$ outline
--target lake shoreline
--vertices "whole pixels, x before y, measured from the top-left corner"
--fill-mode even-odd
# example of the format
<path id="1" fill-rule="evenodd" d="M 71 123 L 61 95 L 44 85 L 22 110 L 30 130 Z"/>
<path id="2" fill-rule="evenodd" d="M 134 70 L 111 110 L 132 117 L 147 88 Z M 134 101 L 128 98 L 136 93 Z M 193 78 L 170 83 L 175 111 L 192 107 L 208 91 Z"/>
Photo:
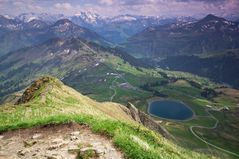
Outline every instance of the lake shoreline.
<path id="1" fill-rule="evenodd" d="M 192 108 L 182 101 L 168 98 L 154 97 L 147 100 L 148 105 L 147 108 L 147 113 L 151 116 L 155 118 L 157 118 L 163 120 L 178 122 L 184 122 L 189 121 L 195 118 L 196 116 L 196 115 Z M 182 106 L 184 106 L 192 112 L 192 116 L 186 119 L 174 119 L 166 118 L 155 115 L 151 113 L 150 112 L 150 107 L 153 102 L 157 102 L 155 101 L 164 101 L 177 102 L 179 103 L 184 105 Z"/>

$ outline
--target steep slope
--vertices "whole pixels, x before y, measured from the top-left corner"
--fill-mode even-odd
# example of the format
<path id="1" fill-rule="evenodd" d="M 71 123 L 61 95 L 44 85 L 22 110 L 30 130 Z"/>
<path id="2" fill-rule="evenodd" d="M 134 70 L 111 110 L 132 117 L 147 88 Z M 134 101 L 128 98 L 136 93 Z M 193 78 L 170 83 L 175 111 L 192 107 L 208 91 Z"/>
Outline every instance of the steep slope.
<path id="1" fill-rule="evenodd" d="M 38 104 L 42 103 L 43 104 L 50 104 L 52 102 L 58 105 L 58 110 L 63 113 L 72 112 L 80 114 L 85 114 L 92 115 L 104 118 L 110 118 L 119 120 L 132 122 L 132 118 L 125 112 L 122 105 L 114 103 L 99 103 L 92 100 L 86 96 L 82 95 L 73 89 L 68 87 L 58 80 L 52 77 L 47 76 L 38 79 L 34 81 L 32 85 L 27 88 L 22 95 L 14 105 L 34 104 L 32 103 Z M 53 111 L 50 113 L 49 111 L 46 115 L 53 114 L 58 115 L 62 114 L 57 111 Z M 64 103 L 71 104 L 65 108 Z"/>
<path id="2" fill-rule="evenodd" d="M 0 80 L 1 78 L 0 87 L 0 98 L 8 94 L 22 89 L 28 85 L 31 80 L 44 74 L 52 75 L 57 77 L 63 80 L 67 76 L 72 72 L 76 72 L 78 73 L 89 70 L 91 68 L 95 68 L 99 67 L 104 66 L 107 61 L 111 56 L 116 57 L 120 57 L 125 60 L 134 65 L 139 65 L 144 64 L 132 57 L 117 49 L 105 48 L 99 45 L 83 40 L 79 38 L 71 38 L 69 39 L 52 39 L 40 45 L 18 50 L 1 57 L 0 60 Z"/>
<path id="3" fill-rule="evenodd" d="M 154 27 L 150 27 L 128 39 L 128 41 L 123 44 L 126 50 L 133 55 L 137 57 L 156 57 L 160 58 L 175 55 L 183 55 L 202 54 L 206 54 L 210 52 L 219 52 L 223 51 L 227 49 L 232 49 L 239 48 L 239 25 L 237 22 L 233 22 L 217 17 L 213 15 L 209 15 L 195 23 L 178 23 L 167 25 Z"/>
<path id="4" fill-rule="evenodd" d="M 37 29 L 35 30 L 40 29 L 44 29 L 48 27 L 48 25 L 45 21 L 34 19 L 26 23 L 23 23 L 23 28 L 21 29 L 26 30 L 32 30 Z"/>
<path id="5" fill-rule="evenodd" d="M 85 28 L 79 26 L 70 21 L 71 20 L 66 19 L 62 19 L 58 21 L 49 28 L 48 34 L 51 33 L 52 33 L 57 37 L 63 38 L 74 37 L 79 37 L 86 40 L 92 41 L 96 43 L 101 43 L 99 44 L 105 45 L 110 44 L 106 41 L 96 33 Z"/>
<path id="6" fill-rule="evenodd" d="M 0 29 L 2 33 L 2 29 L 6 31 L 7 30 L 17 30 L 21 29 L 22 25 L 22 22 L 18 20 L 14 19 L 10 19 L 4 16 L 0 15 Z"/>
<path id="7" fill-rule="evenodd" d="M 20 51 L 13 52 L 2 57 L 0 61 L 1 69 L 1 95 L 6 94 L 6 92 L 11 92 L 17 88 L 17 90 L 21 89 L 27 85 L 28 85 L 31 80 L 38 76 L 42 74 L 51 74 L 60 78 L 72 71 L 94 66 L 101 58 L 96 54 L 91 51 L 90 48 L 86 42 L 79 39 L 71 39 L 65 40 L 57 39 L 53 39 L 39 46 L 18 50 Z"/>
<path id="8" fill-rule="evenodd" d="M 220 54 L 222 55 L 215 55 L 201 58 L 196 56 L 175 56 L 169 57 L 158 62 L 158 65 L 163 68 L 173 70 L 188 72 L 213 79 L 215 81 L 228 84 L 236 88 L 239 88 L 239 80 L 238 82 L 239 76 L 239 59 L 238 54 L 239 56 L 239 51 L 237 50 L 233 50 L 235 51 L 225 51 L 227 52 Z"/>
<path id="9" fill-rule="evenodd" d="M 101 44 L 101 45 L 106 46 L 110 45 L 110 43 L 105 40 L 97 34 L 96 33 L 85 28 L 79 26 L 67 19 L 61 19 L 53 24 L 49 25 L 42 21 L 38 20 L 33 20 L 26 23 L 21 23 L 22 29 L 10 30 L 5 31 L 5 30 L 0 31 L 1 32 L 3 32 L 1 36 L 0 43 L 0 49 L 1 47 L 0 56 L 1 56 L 9 52 L 14 51 L 18 49 L 30 46 L 39 44 L 51 39 L 56 38 L 61 38 L 63 39 L 73 37 L 79 37 L 86 40 Z"/>
<path id="10" fill-rule="evenodd" d="M 127 108 L 115 103 L 99 103 L 94 101 L 87 97 L 80 94 L 71 88 L 64 85 L 56 79 L 49 77 L 43 77 L 35 82 L 25 92 L 20 101 L 21 105 L 13 105 L 7 104 L 0 107 L 0 128 L 1 132 L 8 130 L 22 128 L 28 128 L 33 126 L 51 124 L 56 124 L 74 122 L 87 125 L 91 128 L 93 132 L 104 134 L 112 138 L 114 143 L 124 154 L 126 158 L 195 158 L 210 158 L 214 156 L 208 156 L 183 149 L 173 144 L 168 140 L 141 125 L 137 124 L 127 112 Z M 29 147 L 37 143 L 27 142 L 24 143 Z M 31 96 L 31 100 L 24 100 L 27 95 Z"/>

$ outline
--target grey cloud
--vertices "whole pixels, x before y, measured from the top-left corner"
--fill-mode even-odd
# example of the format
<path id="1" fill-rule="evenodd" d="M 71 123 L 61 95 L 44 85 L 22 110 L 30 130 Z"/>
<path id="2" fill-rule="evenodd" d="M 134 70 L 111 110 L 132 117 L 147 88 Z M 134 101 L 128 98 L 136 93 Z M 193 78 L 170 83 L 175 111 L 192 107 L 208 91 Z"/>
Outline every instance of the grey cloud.
<path id="1" fill-rule="evenodd" d="M 239 11 L 239 0 L 16 0 L 0 0 L 0 14 L 14 14 L 14 15 L 25 12 L 37 12 L 60 13 L 71 15 L 77 13 L 81 11 L 93 11 L 106 16 L 113 16 L 121 14 L 151 15 L 160 16 L 182 16 L 203 15 L 211 13 L 224 16 L 232 14 L 237 15 Z"/>

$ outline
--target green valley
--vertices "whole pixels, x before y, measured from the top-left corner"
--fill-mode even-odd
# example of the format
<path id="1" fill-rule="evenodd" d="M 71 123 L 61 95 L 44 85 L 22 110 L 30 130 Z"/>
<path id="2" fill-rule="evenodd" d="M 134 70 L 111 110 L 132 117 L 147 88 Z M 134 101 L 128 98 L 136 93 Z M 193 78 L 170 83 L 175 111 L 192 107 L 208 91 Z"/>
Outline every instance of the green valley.
<path id="1" fill-rule="evenodd" d="M 198 0 L 174 0 L 170 1 L 154 0 L 122 0 L 78 1 L 74 0 L 48 1 L 20 0 L 16 2 L 0 0 L 0 159 L 177 159 L 239 159 L 239 119 L 239 26 L 238 17 L 239 3 L 235 0 L 216 0 L 212 1 Z M 25 14 L 24 10 L 33 11 Z"/>
<path id="2" fill-rule="evenodd" d="M 16 105 L 6 104 L 0 107 L 0 115 L 1 113 L 0 122 L 0 128 L 1 132 L 8 130 L 13 130 L 21 128 L 26 128 L 34 126 L 50 124 L 59 124 L 63 123 L 76 122 L 80 124 L 86 124 L 90 126 L 91 130 L 95 133 L 103 134 L 112 139 L 114 144 L 124 153 L 125 157 L 130 158 L 178 158 L 178 156 L 188 158 L 194 157 L 199 158 L 210 158 L 210 155 L 201 154 L 176 146 L 170 141 L 164 138 L 160 135 L 142 126 L 139 127 L 137 123 L 126 112 L 126 108 L 118 104 L 109 102 L 105 103 L 99 103 L 94 101 L 87 97 L 82 95 L 71 88 L 62 84 L 61 82 L 54 78 L 48 77 L 43 77 L 32 84 L 22 96 L 20 105 Z M 26 101 L 27 97 L 31 97 L 31 99 Z M 142 144 L 143 142 L 146 146 L 146 149 Z"/>
<path id="3" fill-rule="evenodd" d="M 153 98 L 164 99 L 174 99 L 185 102 L 192 110 L 195 114 L 192 120 L 181 122 L 177 122 L 165 120 L 158 118 L 154 118 L 154 120 L 160 123 L 174 136 L 173 142 L 188 149 L 215 156 L 225 158 L 233 158 L 234 156 L 216 149 L 215 148 L 204 143 L 195 137 L 190 130 L 190 126 L 200 126 L 211 127 L 215 124 L 215 120 L 208 114 L 207 109 L 219 109 L 226 106 L 233 111 L 238 102 L 237 96 L 232 97 L 228 94 L 222 93 L 221 89 L 238 92 L 238 91 L 210 81 L 206 78 L 204 78 L 187 73 L 179 72 L 167 71 L 160 69 L 149 69 L 131 65 L 126 61 L 117 56 L 104 52 L 86 43 L 82 43 L 84 49 L 86 49 L 84 56 L 88 57 L 88 61 L 85 66 L 83 60 L 80 66 L 75 65 L 75 68 L 68 67 L 66 62 L 61 68 L 65 67 L 71 71 L 65 74 L 59 74 L 61 69 L 55 69 L 49 70 L 50 72 L 39 72 L 39 76 L 45 74 L 49 74 L 52 71 L 61 78 L 64 83 L 74 88 L 78 91 L 87 96 L 100 102 L 111 101 L 127 105 L 129 102 L 133 104 L 141 110 L 147 113 L 148 104 L 148 100 Z M 78 100 L 68 99 L 66 101 L 74 104 Z M 5 98 L 6 101 L 10 101 L 14 97 L 10 96 Z M 232 147 L 222 147 L 230 151 Z M 198 129 L 195 129 L 196 133 L 199 133 Z M 210 133 L 209 129 L 207 133 Z M 233 151 L 235 153 L 239 152 Z"/>

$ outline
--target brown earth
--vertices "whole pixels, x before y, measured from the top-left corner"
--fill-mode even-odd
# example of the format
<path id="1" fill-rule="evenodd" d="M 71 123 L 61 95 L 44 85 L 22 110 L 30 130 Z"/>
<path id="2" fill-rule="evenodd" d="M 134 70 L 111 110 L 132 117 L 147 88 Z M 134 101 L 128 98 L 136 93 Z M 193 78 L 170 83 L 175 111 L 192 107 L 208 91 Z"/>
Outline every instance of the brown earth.
<path id="1" fill-rule="evenodd" d="M 123 154 L 119 151 L 115 149 L 113 145 L 111 140 L 103 136 L 92 133 L 88 126 L 84 125 L 80 125 L 75 123 L 67 123 L 69 124 L 54 125 L 50 125 L 25 129 L 21 129 L 14 131 L 5 132 L 0 135 L 0 159 L 64 159 L 89 158 L 112 159 L 119 159 L 123 158 Z"/>
<path id="2" fill-rule="evenodd" d="M 231 97 L 239 97 L 239 90 L 231 88 L 220 88 L 215 90 L 217 91 L 215 92 L 222 93 Z"/>

